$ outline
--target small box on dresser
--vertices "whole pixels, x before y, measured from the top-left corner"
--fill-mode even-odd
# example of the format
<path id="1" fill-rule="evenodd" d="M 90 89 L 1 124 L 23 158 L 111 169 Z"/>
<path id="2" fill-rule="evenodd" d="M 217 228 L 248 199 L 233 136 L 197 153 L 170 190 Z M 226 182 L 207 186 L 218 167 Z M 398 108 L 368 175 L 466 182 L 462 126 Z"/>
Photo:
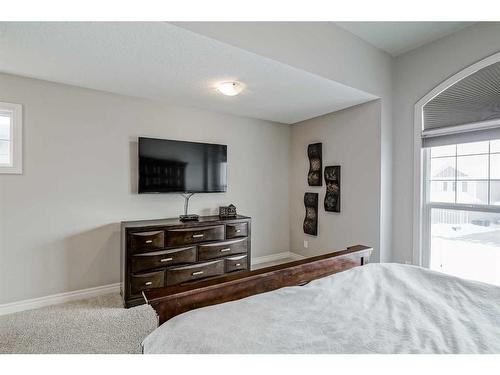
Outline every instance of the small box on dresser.
<path id="1" fill-rule="evenodd" d="M 217 216 L 204 216 L 193 222 L 182 222 L 178 219 L 169 219 L 121 222 L 121 292 L 125 307 L 131 307 L 145 303 L 141 291 L 187 283 L 202 279 L 219 277 L 231 273 L 250 270 L 251 264 L 251 218 L 239 215 L 233 218 L 224 219 Z"/>

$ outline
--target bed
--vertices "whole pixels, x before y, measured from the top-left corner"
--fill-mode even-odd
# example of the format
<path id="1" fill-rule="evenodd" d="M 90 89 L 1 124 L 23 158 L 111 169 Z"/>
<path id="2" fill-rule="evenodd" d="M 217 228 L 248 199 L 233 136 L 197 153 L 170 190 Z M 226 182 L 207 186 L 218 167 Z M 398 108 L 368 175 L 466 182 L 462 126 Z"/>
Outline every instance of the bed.
<path id="1" fill-rule="evenodd" d="M 414 266 L 395 264 L 366 264 L 368 248 L 355 248 L 321 258 L 290 263 L 277 269 L 265 269 L 256 275 L 250 272 L 246 276 L 217 283 L 213 282 L 180 290 L 151 293 L 145 296 L 159 314 L 161 325 L 143 341 L 143 352 L 148 353 L 500 353 L 500 287 L 453 277 Z M 253 277 L 256 285 L 264 285 L 264 292 L 253 293 L 255 287 L 248 284 Z M 276 273 L 280 275 L 275 283 Z"/>

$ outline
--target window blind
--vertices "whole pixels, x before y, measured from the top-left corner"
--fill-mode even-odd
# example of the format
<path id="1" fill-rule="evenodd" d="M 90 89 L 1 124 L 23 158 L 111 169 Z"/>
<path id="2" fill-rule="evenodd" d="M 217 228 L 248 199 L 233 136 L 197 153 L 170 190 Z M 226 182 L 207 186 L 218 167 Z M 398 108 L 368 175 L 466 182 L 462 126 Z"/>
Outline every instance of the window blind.
<path id="1" fill-rule="evenodd" d="M 500 138 L 500 61 L 481 69 L 457 82 L 436 96 L 423 106 L 423 118 L 424 124 L 422 134 L 424 147 L 485 140 L 489 139 Z"/>

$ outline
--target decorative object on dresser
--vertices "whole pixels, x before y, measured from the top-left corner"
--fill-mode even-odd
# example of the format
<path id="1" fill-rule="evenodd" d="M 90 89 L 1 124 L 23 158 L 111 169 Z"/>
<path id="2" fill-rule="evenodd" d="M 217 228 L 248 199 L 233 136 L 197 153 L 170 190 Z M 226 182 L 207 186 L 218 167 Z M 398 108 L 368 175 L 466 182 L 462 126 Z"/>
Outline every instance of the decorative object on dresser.
<path id="1" fill-rule="evenodd" d="M 304 233 L 317 236 L 318 226 L 318 193 L 304 193 L 304 203 L 306 211 L 303 226 Z"/>
<path id="2" fill-rule="evenodd" d="M 228 219 L 222 219 L 217 216 L 201 216 L 197 222 L 183 222 L 176 218 L 160 220 L 122 222 L 121 227 L 122 244 L 121 249 L 121 292 L 125 307 L 135 306 L 144 303 L 142 292 L 146 290 L 189 283 L 202 279 L 219 277 L 231 273 L 250 270 L 251 262 L 251 218 L 241 215 Z"/>
<path id="3" fill-rule="evenodd" d="M 236 207 L 232 204 L 228 205 L 230 206 L 223 206 L 219 207 L 219 217 L 222 218 L 232 218 L 237 216 Z"/>
<path id="4" fill-rule="evenodd" d="M 322 186 L 322 143 L 317 143 L 308 145 L 308 156 L 310 165 L 308 175 L 308 182 L 309 186 Z"/>
<path id="5" fill-rule="evenodd" d="M 326 192 L 324 202 L 324 207 L 325 211 L 334 212 L 340 212 L 341 208 L 340 204 L 341 180 L 341 166 L 327 166 L 324 171 L 326 186 Z"/>
<path id="6" fill-rule="evenodd" d="M 186 194 L 181 194 L 185 200 L 184 207 L 184 214 L 179 216 L 180 221 L 184 222 L 189 221 L 196 221 L 199 219 L 199 215 L 195 214 L 188 214 L 189 206 L 189 199 L 196 193 L 184 193 Z"/>

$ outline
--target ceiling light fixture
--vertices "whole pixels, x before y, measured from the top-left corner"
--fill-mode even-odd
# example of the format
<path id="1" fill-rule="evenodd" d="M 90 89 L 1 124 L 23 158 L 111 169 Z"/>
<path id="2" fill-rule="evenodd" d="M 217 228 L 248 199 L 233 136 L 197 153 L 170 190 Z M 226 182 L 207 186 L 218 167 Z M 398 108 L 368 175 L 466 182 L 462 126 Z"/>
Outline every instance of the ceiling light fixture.
<path id="1" fill-rule="evenodd" d="M 216 85 L 217 90 L 224 95 L 229 96 L 235 96 L 241 93 L 245 87 L 243 83 L 235 81 L 231 81 L 229 82 L 222 82 Z"/>

